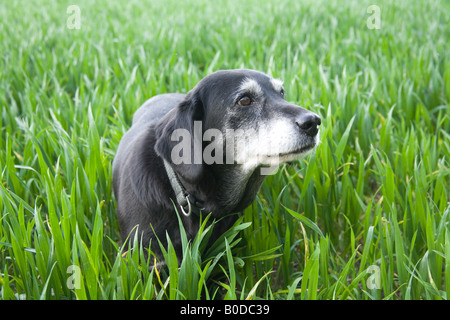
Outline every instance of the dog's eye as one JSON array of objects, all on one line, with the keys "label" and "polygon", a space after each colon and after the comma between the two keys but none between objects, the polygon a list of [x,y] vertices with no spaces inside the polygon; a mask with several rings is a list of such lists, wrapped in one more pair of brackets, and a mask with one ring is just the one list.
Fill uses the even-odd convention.
[{"label": "dog's eye", "polygon": [[239,105],[243,106],[247,106],[251,104],[252,103],[252,99],[251,98],[247,96],[244,96],[238,101]]},{"label": "dog's eye", "polygon": [[280,93],[284,98],[285,94],[285,90],[283,89],[281,89]]}]

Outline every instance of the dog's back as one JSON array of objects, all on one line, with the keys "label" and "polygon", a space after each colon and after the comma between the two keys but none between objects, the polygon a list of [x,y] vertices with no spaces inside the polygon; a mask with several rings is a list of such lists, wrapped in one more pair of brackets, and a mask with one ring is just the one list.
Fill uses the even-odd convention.
[{"label": "dog's back", "polygon": [[146,101],[134,114],[132,123],[133,127],[137,127],[141,128],[147,125],[157,121],[163,117],[183,100],[185,96],[184,94],[172,93],[168,93],[155,96]]},{"label": "dog's back", "polygon": [[119,144],[117,152],[113,162],[113,180],[114,189],[118,191],[118,186],[120,182],[120,177],[118,171],[125,157],[130,153],[128,149],[133,145],[133,141],[143,134],[149,125],[158,121],[179,104],[184,99],[185,95],[176,93],[169,93],[155,96],[147,100],[142,106],[138,108],[133,117],[132,126],[123,136]]}]

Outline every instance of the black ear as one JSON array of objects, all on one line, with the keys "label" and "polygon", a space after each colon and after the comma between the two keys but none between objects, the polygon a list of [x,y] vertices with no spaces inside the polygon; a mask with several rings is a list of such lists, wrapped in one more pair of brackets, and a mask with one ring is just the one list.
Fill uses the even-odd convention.
[{"label": "black ear", "polygon": [[200,180],[203,173],[203,155],[202,136],[203,104],[194,92],[189,92],[181,103],[166,115],[156,127],[156,139],[155,150],[158,155],[171,164],[175,171],[185,180],[189,183],[194,184]]}]

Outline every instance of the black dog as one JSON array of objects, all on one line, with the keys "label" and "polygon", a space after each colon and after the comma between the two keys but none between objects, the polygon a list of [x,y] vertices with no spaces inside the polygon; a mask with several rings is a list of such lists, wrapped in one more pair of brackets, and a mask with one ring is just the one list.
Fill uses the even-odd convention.
[{"label": "black dog", "polygon": [[[181,246],[178,221],[174,207],[175,202],[188,236],[192,238],[198,232],[201,211],[205,215],[209,213],[216,219],[241,211],[252,203],[265,177],[282,163],[293,161],[310,153],[319,142],[318,133],[321,121],[317,115],[285,100],[282,82],[257,71],[243,69],[219,71],[205,77],[187,94],[166,94],[153,97],[136,111],[131,129],[123,136],[113,163],[113,185],[117,203],[117,213],[123,240],[137,234],[144,245],[148,245],[151,239],[151,250],[162,260],[156,235],[164,245],[167,232],[180,257]],[[229,228],[236,219],[236,215],[230,215],[215,225],[213,233],[217,237]]]}]

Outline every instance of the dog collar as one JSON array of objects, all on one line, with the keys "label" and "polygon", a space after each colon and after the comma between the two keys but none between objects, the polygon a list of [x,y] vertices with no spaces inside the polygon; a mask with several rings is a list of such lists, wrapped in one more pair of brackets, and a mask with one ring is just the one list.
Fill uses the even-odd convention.
[{"label": "dog collar", "polygon": [[169,179],[171,185],[174,192],[176,196],[176,200],[183,214],[188,217],[193,213],[198,216],[200,216],[200,212],[206,210],[203,206],[204,203],[195,198],[192,194],[187,193],[179,178],[168,162],[164,158],[163,160],[165,169]]}]

